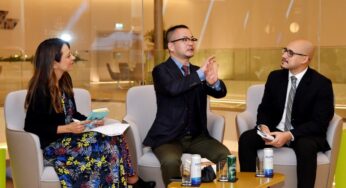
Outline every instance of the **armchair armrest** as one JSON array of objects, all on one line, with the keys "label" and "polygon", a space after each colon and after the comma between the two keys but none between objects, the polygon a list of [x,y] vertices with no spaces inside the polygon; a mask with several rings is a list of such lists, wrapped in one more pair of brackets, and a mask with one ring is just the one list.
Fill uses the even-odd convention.
[{"label": "armchair armrest", "polygon": [[39,187],[40,183],[38,180],[40,180],[44,169],[43,162],[43,158],[42,151],[40,147],[40,143],[37,135],[23,131],[11,130],[7,128],[6,131],[7,142],[9,151],[11,166],[13,170],[13,177],[15,181],[15,187]]},{"label": "armchair armrest", "polygon": [[[332,119],[329,124],[326,135],[326,138],[330,146],[331,147],[335,147],[339,148],[339,140],[341,139],[342,125],[342,118],[336,114],[335,113]],[[331,151],[332,150],[330,150],[326,152],[328,156]]]},{"label": "armchair armrest", "polygon": [[221,116],[211,112],[208,112],[207,115],[207,126],[210,136],[211,136],[217,140],[222,143],[224,135],[224,118]]},{"label": "armchair armrest", "polygon": [[330,165],[328,183],[327,185],[332,185],[333,179],[336,168],[337,159],[339,155],[340,146],[341,142],[343,126],[343,122],[341,117],[336,114],[335,113],[333,118],[330,122],[327,131],[327,140],[331,148],[332,149],[324,153],[329,157]]},{"label": "armchair armrest", "polygon": [[135,118],[130,115],[126,115],[124,118],[124,122],[125,120],[130,126],[126,133],[128,137],[129,140],[128,141],[132,143],[134,148],[134,153],[131,154],[134,158],[137,164],[138,164],[139,160],[138,162],[139,157],[143,155],[143,147],[142,142],[140,138],[140,135],[136,120],[135,119]]}]

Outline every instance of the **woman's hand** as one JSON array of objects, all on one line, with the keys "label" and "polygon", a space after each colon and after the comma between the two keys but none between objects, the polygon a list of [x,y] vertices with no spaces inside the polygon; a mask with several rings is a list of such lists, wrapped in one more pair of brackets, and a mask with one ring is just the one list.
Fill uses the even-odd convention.
[{"label": "woman's hand", "polygon": [[93,122],[92,120],[92,124],[95,128],[96,127],[104,125],[104,120],[94,120]]},{"label": "woman's hand", "polygon": [[82,122],[73,122],[67,125],[70,133],[79,134],[83,132],[85,128],[85,123],[84,121]]},{"label": "woman's hand", "polygon": [[72,122],[68,124],[64,125],[62,125],[58,126],[57,132],[58,134],[65,133],[70,133],[79,134],[83,132],[85,128],[85,124],[92,122],[89,120],[85,120],[87,121],[76,122]]}]

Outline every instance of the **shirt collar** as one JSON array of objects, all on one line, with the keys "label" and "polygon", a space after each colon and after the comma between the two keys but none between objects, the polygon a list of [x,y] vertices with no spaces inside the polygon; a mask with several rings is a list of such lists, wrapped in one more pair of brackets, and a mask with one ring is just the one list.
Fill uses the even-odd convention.
[{"label": "shirt collar", "polygon": [[289,80],[292,80],[290,78],[291,76],[295,76],[297,79],[296,85],[298,86],[302,78],[305,74],[308,68],[306,68],[306,69],[299,73],[295,75],[293,74],[289,71],[289,75],[287,76],[289,76]]},{"label": "shirt collar", "polygon": [[[173,60],[180,70],[182,69],[183,64],[179,62],[179,61],[172,57],[170,58]],[[189,67],[190,65],[191,64],[186,65]]]}]

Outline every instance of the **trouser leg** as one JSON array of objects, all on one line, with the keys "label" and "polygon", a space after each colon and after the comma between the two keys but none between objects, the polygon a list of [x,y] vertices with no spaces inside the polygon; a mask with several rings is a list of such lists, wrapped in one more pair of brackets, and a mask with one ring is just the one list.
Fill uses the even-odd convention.
[{"label": "trouser leg", "polygon": [[261,137],[257,135],[256,129],[252,129],[245,132],[240,136],[238,144],[238,153],[240,165],[240,171],[245,172],[255,172],[256,170],[256,164],[257,150],[259,149],[263,149],[265,146],[264,142]]},{"label": "trouser leg", "polygon": [[180,167],[181,163],[182,147],[180,143],[178,142],[169,142],[171,143],[164,144],[154,149],[153,151],[156,156],[160,162],[161,166],[162,175],[164,182],[166,186],[167,187],[170,182],[170,179],[174,177],[180,177]]},{"label": "trouser leg", "polygon": [[315,183],[316,176],[317,162],[317,152],[319,151],[319,147],[318,142],[315,138],[311,137],[303,137],[305,138],[301,138],[297,139],[292,147],[294,150],[296,154],[297,160],[297,178],[298,188],[313,188]]}]

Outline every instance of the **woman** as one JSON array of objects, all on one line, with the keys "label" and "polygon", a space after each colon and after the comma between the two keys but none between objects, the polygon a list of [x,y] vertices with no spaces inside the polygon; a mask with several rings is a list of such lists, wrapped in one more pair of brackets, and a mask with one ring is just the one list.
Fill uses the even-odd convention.
[{"label": "woman", "polygon": [[[53,165],[58,175],[62,187],[127,187],[127,183],[132,184],[137,182],[138,178],[135,174],[131,162],[126,142],[123,136],[109,137],[96,132],[91,132],[83,133],[85,123],[90,123],[90,121],[84,121],[81,123],[73,122],[72,118],[80,120],[84,120],[87,118],[77,111],[73,93],[72,80],[68,73],[72,68],[75,57],[71,53],[69,44],[61,39],[55,38],[45,40],[38,46],[33,63],[34,65],[34,74],[30,81],[25,103],[25,107],[27,111],[25,122],[25,130],[34,133],[39,137],[45,161],[49,165]],[[94,122],[99,126],[103,125],[103,121]]]}]

